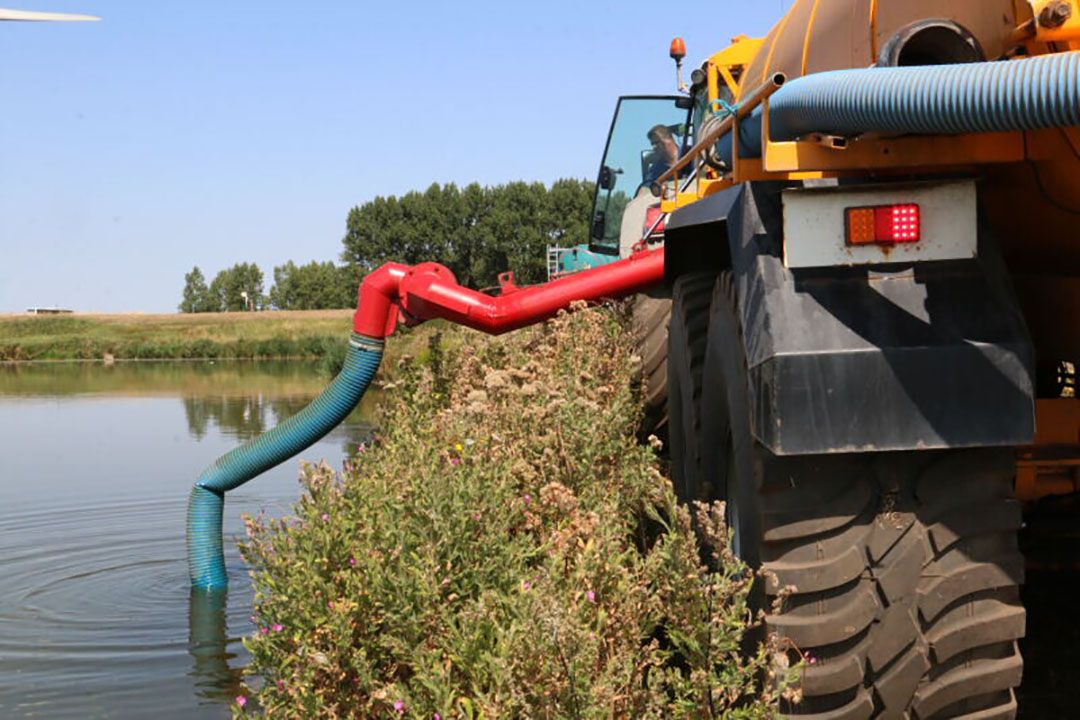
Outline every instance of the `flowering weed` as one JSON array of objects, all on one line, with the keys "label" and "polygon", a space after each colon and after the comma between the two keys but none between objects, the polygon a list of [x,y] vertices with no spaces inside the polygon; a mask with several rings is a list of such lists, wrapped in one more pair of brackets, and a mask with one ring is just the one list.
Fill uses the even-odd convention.
[{"label": "flowering weed", "polygon": [[379,438],[358,454],[343,477],[325,466],[304,468],[305,491],[292,520],[249,520],[249,539],[241,548],[255,578],[257,626],[270,629],[245,640],[252,654],[250,672],[261,679],[248,707],[233,707],[239,716],[259,708],[269,716],[315,718],[772,718],[779,693],[787,691],[793,673],[783,652],[764,643],[754,654],[744,652],[751,618],[747,603],[752,576],[729,552],[720,508],[702,505],[696,524],[659,471],[654,449],[634,441],[642,404],[632,388],[634,361],[622,316],[608,309],[579,310],[501,339],[465,332],[454,349],[429,348],[430,362],[397,367],[383,404]]}]

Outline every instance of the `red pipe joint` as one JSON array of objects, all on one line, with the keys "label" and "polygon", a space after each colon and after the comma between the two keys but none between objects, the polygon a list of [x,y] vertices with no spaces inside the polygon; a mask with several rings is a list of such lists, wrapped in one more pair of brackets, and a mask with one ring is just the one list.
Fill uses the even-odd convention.
[{"label": "red pipe joint", "polygon": [[354,316],[354,332],[373,338],[386,338],[394,332],[398,319],[398,289],[402,280],[410,270],[409,266],[397,263],[387,263],[366,276],[360,284],[357,310]]},{"label": "red pipe joint", "polygon": [[660,249],[638,252],[625,259],[538,285],[520,288],[496,297],[462,287],[448,269],[436,263],[422,263],[411,267],[390,262],[365,277],[359,289],[359,303],[354,319],[354,332],[371,337],[383,338],[392,334],[399,319],[409,324],[417,324],[429,319],[442,318],[491,334],[499,334],[545,320],[579,300],[591,302],[621,297],[659,285],[664,278],[664,251]]}]

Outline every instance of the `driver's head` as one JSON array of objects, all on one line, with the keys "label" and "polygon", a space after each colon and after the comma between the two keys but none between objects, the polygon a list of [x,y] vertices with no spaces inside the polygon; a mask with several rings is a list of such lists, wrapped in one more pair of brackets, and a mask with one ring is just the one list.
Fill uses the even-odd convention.
[{"label": "driver's head", "polygon": [[670,164],[674,163],[678,158],[678,146],[669,128],[665,125],[660,124],[655,126],[649,130],[647,135],[648,139],[652,145],[653,152]]}]

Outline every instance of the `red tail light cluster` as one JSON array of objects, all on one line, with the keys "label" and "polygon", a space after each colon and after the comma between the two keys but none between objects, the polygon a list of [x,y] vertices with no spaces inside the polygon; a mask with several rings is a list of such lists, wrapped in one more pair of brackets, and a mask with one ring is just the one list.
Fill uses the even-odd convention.
[{"label": "red tail light cluster", "polygon": [[921,238],[920,208],[918,204],[906,203],[900,204],[849,208],[845,209],[846,221],[846,237],[848,245],[907,243],[918,242]]}]

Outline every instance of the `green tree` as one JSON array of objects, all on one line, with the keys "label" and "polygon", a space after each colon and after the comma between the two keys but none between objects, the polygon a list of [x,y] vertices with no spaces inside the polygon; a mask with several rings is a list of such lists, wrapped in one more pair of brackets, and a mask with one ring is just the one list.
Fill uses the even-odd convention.
[{"label": "green tree", "polygon": [[298,310],[352,307],[356,301],[356,286],[348,282],[350,275],[347,268],[335,266],[332,262],[321,262],[313,261],[305,265],[299,266],[290,261],[273,269],[274,283],[269,294],[269,302],[274,308],[286,310]]},{"label": "green tree", "polygon": [[228,312],[262,308],[266,305],[263,290],[263,272],[253,263],[238,263],[230,268],[220,271],[215,277],[210,286],[210,293],[216,301],[221,309]]},{"label": "green tree", "polygon": [[548,194],[550,221],[549,227],[554,244],[565,247],[588,242],[591,222],[591,216],[595,183],[588,181],[568,178],[557,180],[552,186]]},{"label": "green tree", "polygon": [[213,312],[218,310],[217,304],[206,283],[205,278],[199,267],[195,266],[191,272],[185,274],[185,283],[182,300],[179,306],[180,312],[186,313]]},{"label": "green tree", "polygon": [[590,182],[563,178],[549,188],[541,183],[514,182],[489,188],[473,183],[460,190],[455,184],[432,185],[423,193],[412,191],[401,197],[379,197],[348,212],[342,257],[355,278],[391,260],[411,264],[434,260],[447,266],[463,285],[476,288],[496,285],[498,273],[512,269],[521,283],[539,282],[546,278],[546,248],[550,245],[570,245],[587,242],[593,186]]}]

